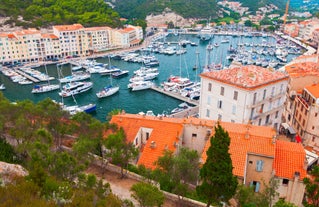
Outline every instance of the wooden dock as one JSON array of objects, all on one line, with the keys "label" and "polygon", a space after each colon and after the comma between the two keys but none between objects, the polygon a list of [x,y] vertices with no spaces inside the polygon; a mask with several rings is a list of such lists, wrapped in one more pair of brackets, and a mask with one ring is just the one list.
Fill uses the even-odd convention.
[{"label": "wooden dock", "polygon": [[152,86],[151,89],[156,91],[158,92],[174,98],[185,102],[191,104],[195,106],[198,106],[199,105],[199,101],[190,99],[190,98],[182,96],[179,94],[174,92],[166,91],[162,88],[157,86]]},{"label": "wooden dock", "polygon": [[28,79],[34,82],[35,83],[39,83],[40,81],[40,80],[33,77],[18,69],[15,69],[15,72],[19,73],[19,74]]}]

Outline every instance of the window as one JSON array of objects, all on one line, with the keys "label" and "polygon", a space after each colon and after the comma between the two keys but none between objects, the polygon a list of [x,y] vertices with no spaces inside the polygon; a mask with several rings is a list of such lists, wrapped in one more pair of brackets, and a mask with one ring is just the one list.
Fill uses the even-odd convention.
[{"label": "window", "polygon": [[235,120],[231,120],[231,123],[235,123]]},{"label": "window", "polygon": [[257,93],[254,93],[253,100],[253,104],[257,103],[256,102],[257,97]]},{"label": "window", "polygon": [[262,160],[257,160],[256,165],[256,171],[261,172],[263,171],[263,167],[264,161]]},{"label": "window", "polygon": [[253,161],[249,161],[249,164],[253,164]]},{"label": "window", "polygon": [[266,91],[267,93],[266,88],[263,92],[263,101],[266,97]]},{"label": "window", "polygon": [[212,84],[210,83],[208,83],[208,91],[211,91],[212,88]]},{"label": "window", "polygon": [[222,119],[222,115],[220,114],[218,114],[218,120],[221,121]]},{"label": "window", "polygon": [[259,119],[258,124],[260,127],[262,119]]},{"label": "window", "polygon": [[233,105],[232,108],[232,114],[234,114],[235,116],[236,112],[236,105]]},{"label": "window", "polygon": [[211,105],[211,97],[209,95],[207,98],[207,105]]},{"label": "window", "polygon": [[222,107],[222,100],[219,100],[218,103],[217,108],[221,109]]},{"label": "window", "polygon": [[282,185],[288,185],[289,181],[289,179],[283,179],[282,181]]},{"label": "window", "polygon": [[269,123],[270,115],[267,115],[266,117],[265,124],[268,124]]},{"label": "window", "polygon": [[223,96],[224,94],[224,87],[221,87],[220,94],[221,95]]},{"label": "window", "polygon": [[315,113],[315,117],[317,117],[318,113]]},{"label": "window", "polygon": [[206,117],[208,117],[209,119],[210,115],[210,110],[208,108],[206,111]]},{"label": "window", "polygon": [[280,111],[276,111],[275,116],[275,118],[278,118],[279,112]]},{"label": "window", "polygon": [[271,95],[273,98],[275,91],[275,87],[272,87]]},{"label": "window", "polygon": [[234,94],[233,99],[236,100],[238,99],[238,91],[234,91]]},{"label": "window", "polygon": [[251,183],[250,181],[250,187],[253,188],[254,192],[259,192],[260,184],[260,183],[256,181],[252,181]]},{"label": "window", "polygon": [[135,145],[138,145],[138,137],[136,137],[135,141]]},{"label": "window", "polygon": [[149,132],[146,132],[146,140],[150,139],[149,138]]},{"label": "window", "polygon": [[196,133],[192,133],[192,137],[195,138],[197,137],[197,134]]}]

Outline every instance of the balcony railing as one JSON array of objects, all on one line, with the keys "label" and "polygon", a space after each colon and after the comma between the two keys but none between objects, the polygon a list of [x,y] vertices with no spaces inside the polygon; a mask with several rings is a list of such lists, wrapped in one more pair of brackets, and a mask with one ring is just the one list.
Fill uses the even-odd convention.
[{"label": "balcony railing", "polygon": [[307,111],[309,109],[309,105],[310,105],[309,101],[307,101],[301,96],[297,96],[297,101],[299,101],[306,109]]},{"label": "balcony railing", "polygon": [[281,93],[273,95],[267,96],[265,99],[256,101],[254,105],[253,102],[251,105],[247,105],[248,108],[256,108],[257,106],[261,106],[260,105],[268,102],[277,100],[279,98],[283,97],[285,94],[285,92],[281,92]]}]

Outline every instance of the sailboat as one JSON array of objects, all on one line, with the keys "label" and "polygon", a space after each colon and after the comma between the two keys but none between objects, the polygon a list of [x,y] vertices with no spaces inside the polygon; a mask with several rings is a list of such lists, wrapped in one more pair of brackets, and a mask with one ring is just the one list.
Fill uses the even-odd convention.
[{"label": "sailboat", "polygon": [[[96,104],[92,103],[90,103],[86,105],[79,106],[73,94],[72,95],[71,95],[74,101],[76,105],[69,106],[65,105],[64,104],[64,100],[62,95],[61,97],[62,101],[60,105],[61,105],[61,109],[68,112],[70,115],[74,115],[78,113],[83,112],[90,113],[95,111],[96,109]],[[59,65],[57,65],[58,75],[60,77],[61,72],[59,68]],[[61,83],[60,81],[59,87],[61,90]]]},{"label": "sailboat", "polygon": [[200,51],[196,50],[196,60],[195,64],[193,68],[193,70],[198,70],[196,69],[200,68],[199,57],[199,52]]},{"label": "sailboat", "polygon": [[[56,90],[60,88],[60,85],[58,84],[50,84],[50,78],[47,78],[47,83],[45,84],[38,84],[34,86],[31,92],[34,93],[43,93]],[[44,65],[46,74],[48,75],[46,64]]]},{"label": "sailboat", "polygon": [[119,86],[113,86],[112,81],[112,76],[110,73],[110,81],[111,81],[110,85],[107,86],[103,88],[103,89],[96,93],[96,95],[98,98],[102,98],[110,96],[118,92],[119,90]]},{"label": "sailboat", "polygon": [[0,86],[0,90],[5,90],[6,89],[4,85],[5,84],[1,84]]}]

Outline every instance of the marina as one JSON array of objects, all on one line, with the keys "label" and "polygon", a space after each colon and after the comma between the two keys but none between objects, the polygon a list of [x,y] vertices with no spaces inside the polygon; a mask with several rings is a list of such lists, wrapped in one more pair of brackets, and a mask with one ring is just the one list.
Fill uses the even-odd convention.
[{"label": "marina", "polygon": [[[138,113],[142,111],[152,111],[155,115],[160,114],[170,114],[173,109],[183,102],[193,105],[192,112],[199,103],[199,99],[198,88],[194,90],[196,95],[189,96],[189,91],[185,90],[182,95],[182,88],[176,89],[164,90],[163,85],[171,76],[179,76],[195,83],[200,82],[199,74],[204,71],[206,65],[214,65],[214,68],[220,67],[220,69],[226,68],[233,62],[226,57],[232,54],[230,49],[237,50],[241,49],[249,51],[255,47],[263,47],[262,44],[272,45],[276,45],[278,40],[271,36],[254,36],[252,37],[236,35],[215,35],[208,41],[202,42],[196,34],[180,35],[169,34],[152,41],[147,47],[131,52],[115,52],[107,56],[92,58],[88,60],[79,58],[75,59],[67,60],[58,66],[56,64],[47,65],[48,76],[56,78],[50,82],[54,84],[59,84],[58,77],[59,77],[57,67],[61,68],[64,77],[71,75],[75,71],[88,70],[93,67],[99,66],[103,68],[107,68],[112,65],[119,70],[126,71],[125,76],[121,76],[113,79],[113,84],[119,86],[118,92],[102,99],[98,98],[96,94],[111,82],[111,75],[102,75],[99,73],[91,73],[90,80],[93,84],[91,88],[84,93],[76,95],[76,104],[83,105],[90,103],[96,103],[96,111],[92,115],[103,122],[108,113],[115,109],[122,109],[130,113]],[[61,100],[57,90],[38,94],[32,94],[31,91],[35,84],[23,85],[17,84],[11,80],[9,76],[4,75],[4,68],[1,82],[6,86],[6,90],[2,91],[7,98],[12,101],[17,101],[27,99],[37,102],[42,100],[48,97],[57,101]],[[155,78],[151,80],[152,85],[148,89],[132,91],[127,88],[129,81],[137,71],[146,66],[151,67],[157,67],[158,73]],[[299,54],[288,54],[286,57],[288,63]],[[64,99],[64,103],[71,106],[75,104],[73,99]],[[173,54],[160,53],[160,48],[167,50],[175,51]],[[42,66],[35,69],[45,74],[45,68]],[[268,54],[259,54],[263,57],[268,57],[273,61],[272,55]],[[182,48],[187,51],[183,53],[177,54],[175,52]],[[183,39],[185,44],[181,45],[177,44]],[[212,44],[212,49],[209,53],[207,49]],[[282,41],[286,45],[288,41]],[[213,46],[217,42],[219,46]]]}]

